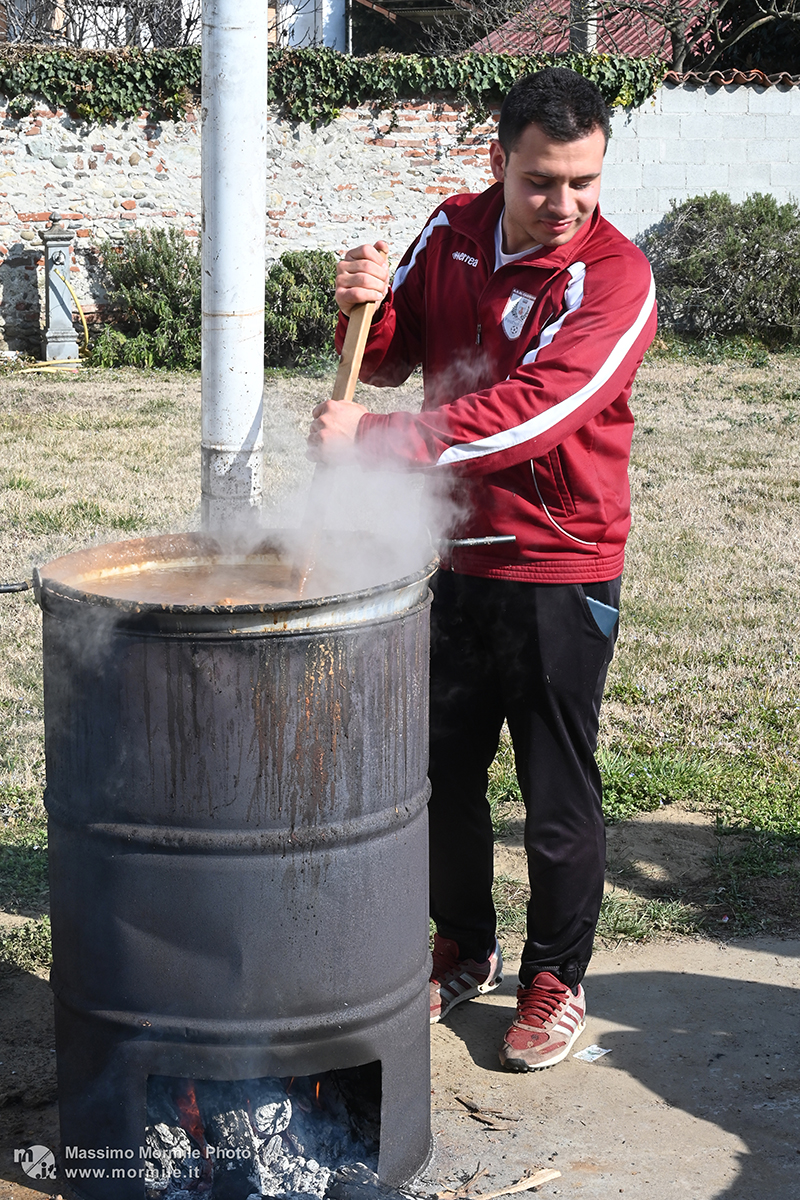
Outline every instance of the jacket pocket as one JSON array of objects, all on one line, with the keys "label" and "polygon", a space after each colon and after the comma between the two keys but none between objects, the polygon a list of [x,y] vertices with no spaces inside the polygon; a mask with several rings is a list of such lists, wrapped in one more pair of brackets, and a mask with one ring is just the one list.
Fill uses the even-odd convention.
[{"label": "jacket pocket", "polygon": [[536,485],[542,500],[549,510],[563,516],[572,516],[576,511],[575,502],[569,488],[563,468],[558,446],[546,456],[532,460],[532,468]]}]

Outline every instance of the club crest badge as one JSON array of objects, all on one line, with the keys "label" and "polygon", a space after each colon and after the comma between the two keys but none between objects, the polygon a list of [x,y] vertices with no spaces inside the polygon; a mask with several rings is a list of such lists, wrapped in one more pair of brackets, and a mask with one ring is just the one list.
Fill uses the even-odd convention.
[{"label": "club crest badge", "polygon": [[509,340],[514,340],[519,337],[529,314],[535,302],[535,297],[514,289],[505,305],[502,316],[502,329]]}]

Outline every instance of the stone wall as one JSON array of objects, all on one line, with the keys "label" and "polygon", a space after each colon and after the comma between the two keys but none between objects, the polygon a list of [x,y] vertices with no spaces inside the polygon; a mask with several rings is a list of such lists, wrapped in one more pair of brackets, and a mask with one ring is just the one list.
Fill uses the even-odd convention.
[{"label": "stone wall", "polygon": [[[71,279],[90,317],[103,302],[93,249],[103,238],[120,239],[128,229],[174,224],[197,238],[200,218],[200,133],[197,121],[150,123],[146,117],[109,126],[85,126],[61,112],[39,110],[27,119],[0,122],[0,342],[13,349],[35,346],[43,310],[40,233],[55,212],[75,233]],[[454,192],[479,190],[489,183],[488,148],[494,122],[467,131],[462,111],[447,105],[408,102],[392,114],[366,107],[344,111],[332,125],[316,130],[287,122],[273,112],[268,129],[267,168],[269,179],[268,256],[274,258],[287,249],[323,248],[337,251],[383,236],[397,258],[441,198]],[[669,210],[669,201],[716,189],[739,199],[753,191],[772,191],[780,201],[800,194],[800,134],[794,136],[800,110],[800,88],[664,85],[654,99],[633,112],[615,112],[601,198],[602,211],[625,233],[635,238]]]},{"label": "stone wall", "polygon": [[200,170],[199,127],[193,120],[153,125],[145,117],[108,126],[86,126],[65,114],[39,109],[29,118],[16,120],[7,115],[0,123],[0,342],[12,349],[37,349],[44,310],[41,231],[47,227],[55,213],[75,234],[69,277],[90,319],[105,297],[98,283],[94,247],[107,238],[122,238],[126,229],[152,225],[180,225],[190,237],[198,237],[200,214]]}]

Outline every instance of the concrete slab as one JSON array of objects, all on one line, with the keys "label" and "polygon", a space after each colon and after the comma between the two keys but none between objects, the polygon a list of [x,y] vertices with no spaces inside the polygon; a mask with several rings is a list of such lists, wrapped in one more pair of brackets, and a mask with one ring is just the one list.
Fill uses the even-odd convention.
[{"label": "concrete slab", "polygon": [[[597,1043],[612,1052],[591,1065],[570,1057],[554,1068],[525,1075],[505,1075],[497,1063],[497,1048],[513,1013],[516,963],[494,995],[464,1004],[432,1031],[434,1154],[421,1186],[436,1190],[459,1183],[480,1165],[488,1170],[474,1188],[479,1195],[513,1182],[534,1166],[556,1166],[563,1177],[543,1186],[540,1194],[590,1200],[736,1200],[796,1200],[800,1193],[800,1040],[800,941],[758,939],[723,945],[700,940],[685,940],[597,952],[586,980],[588,1025],[575,1050]],[[499,1113],[494,1130],[470,1117],[457,1094]]]}]

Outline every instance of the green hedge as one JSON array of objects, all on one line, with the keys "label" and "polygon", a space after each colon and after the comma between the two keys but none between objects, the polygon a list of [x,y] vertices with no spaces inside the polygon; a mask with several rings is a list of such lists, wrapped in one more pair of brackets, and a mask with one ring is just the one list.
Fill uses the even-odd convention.
[{"label": "green hedge", "polygon": [[201,68],[200,48],[196,46],[173,50],[88,50],[6,46],[0,53],[0,93],[7,97],[12,116],[20,117],[30,112],[38,99],[55,108],[61,108],[89,122],[109,122],[138,115],[142,109],[148,110],[155,119],[167,118],[178,119],[193,107],[200,90]]},{"label": "green hedge", "polygon": [[[372,101],[390,108],[400,100],[426,97],[467,104],[477,117],[501,99],[518,77],[545,65],[568,66],[595,82],[611,106],[638,106],[654,93],[663,78],[667,66],[655,58],[577,54],[521,56],[470,53],[454,57],[380,54],[357,58],[324,48],[271,52],[269,60],[269,96],[289,118],[317,124],[331,122],[342,108]],[[108,122],[137,115],[144,108],[155,119],[178,119],[196,106],[200,91],[201,59],[199,46],[168,50],[87,50],[8,46],[0,50],[0,93],[8,98],[12,116],[20,117],[30,113],[38,99],[87,121]]]},{"label": "green hedge", "polygon": [[108,314],[105,325],[92,347],[91,360],[93,365],[106,367],[125,365],[149,368],[199,369],[201,356],[201,291],[200,258],[197,247],[177,228],[129,231],[121,245],[106,241],[98,249],[101,273],[108,298]]},{"label": "green hedge", "polygon": [[271,267],[266,277],[265,292],[265,366],[288,367],[307,365],[317,358],[334,355],[334,338],[338,317],[334,296],[337,257],[333,252],[317,251],[287,251]]},{"label": "green hedge", "polygon": [[726,195],[714,192],[672,205],[670,213],[646,236],[642,247],[650,259],[656,283],[661,327],[700,337],[746,334],[777,344],[800,343],[800,208],[796,202],[779,204],[771,194],[754,194],[737,204]]},{"label": "green hedge", "polygon": [[[98,249],[98,271],[109,299],[104,325],[93,342],[90,361],[94,366],[109,367],[122,365],[164,369],[199,369],[201,360],[201,265],[197,247],[176,228],[129,231],[121,243],[104,242]],[[318,251],[286,251],[268,271],[265,282],[265,367],[307,366],[334,354],[334,337],[338,312],[334,299],[336,254]]]}]

